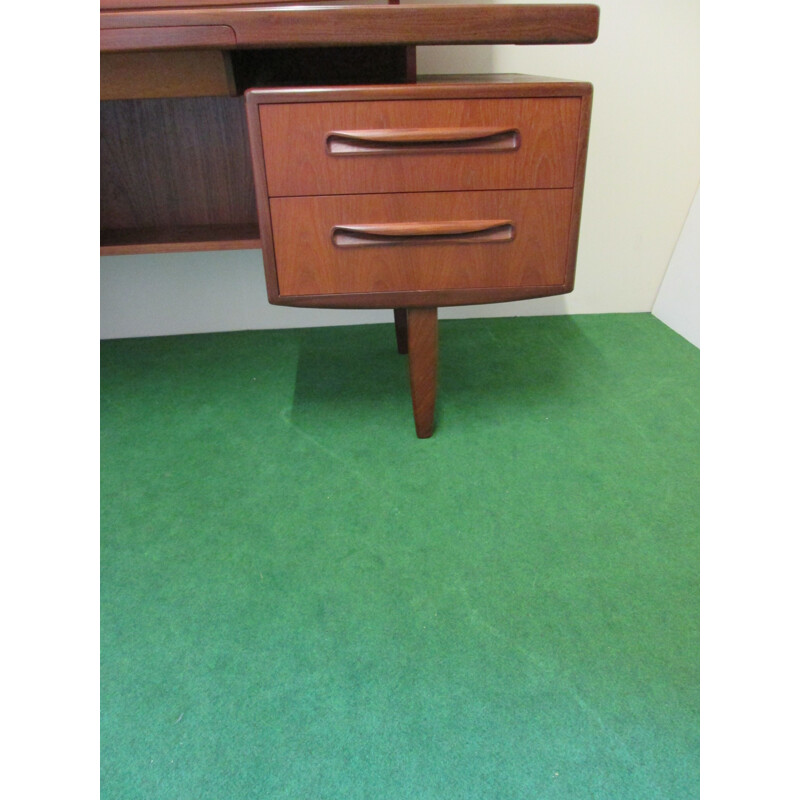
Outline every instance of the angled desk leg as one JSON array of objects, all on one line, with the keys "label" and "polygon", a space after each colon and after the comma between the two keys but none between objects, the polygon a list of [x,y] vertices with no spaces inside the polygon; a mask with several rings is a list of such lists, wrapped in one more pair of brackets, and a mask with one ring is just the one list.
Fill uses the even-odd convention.
[{"label": "angled desk leg", "polygon": [[394,315],[395,329],[398,353],[401,354],[408,354],[408,332],[407,309],[403,308],[394,309]]},{"label": "angled desk leg", "polygon": [[407,318],[407,333],[411,395],[416,430],[418,438],[429,438],[434,432],[434,417],[437,387],[438,344],[438,329],[437,308],[410,308],[406,310]]}]

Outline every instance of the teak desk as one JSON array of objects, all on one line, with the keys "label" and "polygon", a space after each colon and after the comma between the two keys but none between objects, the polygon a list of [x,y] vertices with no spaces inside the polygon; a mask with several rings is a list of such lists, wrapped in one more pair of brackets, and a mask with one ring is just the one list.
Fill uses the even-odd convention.
[{"label": "teak desk", "polygon": [[415,427],[421,439],[433,434],[437,367],[438,306],[498,302],[566,293],[573,289],[592,95],[591,84],[528,76],[457,76],[416,78],[415,45],[483,43],[549,44],[593,42],[597,37],[599,12],[595,5],[400,5],[372,2],[284,6],[228,0],[101,0],[101,253],[108,254],[262,248],[269,302],[295,306],[394,309],[398,351],[408,354]]}]

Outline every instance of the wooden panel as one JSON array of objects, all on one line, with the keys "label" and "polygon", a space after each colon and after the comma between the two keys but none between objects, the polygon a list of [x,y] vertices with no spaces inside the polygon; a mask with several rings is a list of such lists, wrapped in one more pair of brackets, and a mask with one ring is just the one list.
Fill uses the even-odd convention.
[{"label": "wooden panel", "polygon": [[[599,10],[596,5],[573,4],[491,5],[344,5],[335,7],[277,8],[220,7],[155,10],[101,12],[101,50],[117,50],[168,47],[196,47],[218,42],[203,40],[203,26],[208,37],[215,37],[213,26],[230,26],[236,47],[261,46],[294,47],[324,45],[392,44],[413,45],[501,43],[518,44],[551,44],[592,43],[598,36]],[[138,28],[136,36],[126,37],[118,31],[127,28]],[[163,32],[165,28],[172,29],[167,37]],[[186,41],[181,41],[181,27]]]},{"label": "wooden panel", "polygon": [[[580,98],[449,100],[261,105],[261,127],[264,132],[264,158],[270,196],[518,188],[563,188],[573,186],[580,110]],[[405,140],[383,145],[382,154],[373,156],[336,154],[338,139],[364,138],[364,131],[389,129]],[[508,138],[508,132],[518,131],[515,147],[488,148],[485,143]],[[359,152],[371,152],[368,145]]]},{"label": "wooden panel", "polygon": [[253,181],[241,98],[202,98],[106,101],[101,104],[101,229],[148,228],[253,224],[257,222]]},{"label": "wooden panel", "polygon": [[419,438],[428,438],[433,434],[437,388],[438,346],[438,325],[436,308],[408,308],[407,313],[407,323],[410,383],[416,432]]},{"label": "wooden panel", "polygon": [[200,50],[194,51],[126,52],[101,54],[101,100],[171,97],[223,96],[234,95],[236,90],[230,65],[229,53],[219,50]]},{"label": "wooden panel", "polygon": [[581,111],[579,126],[579,146],[577,158],[576,177],[573,198],[572,214],[569,246],[571,265],[568,271],[568,280],[566,289],[569,293],[574,289],[575,267],[577,256],[585,179],[593,94],[590,93],[582,98]]},{"label": "wooden panel", "polygon": [[[318,295],[342,293],[372,293],[564,285],[566,278],[572,197],[572,190],[458,192],[289,198],[271,199],[270,208],[278,286],[281,295]],[[393,223],[424,223],[472,220],[509,220],[513,226],[514,239],[485,243],[439,241],[366,247],[336,247],[331,233],[336,226]]]},{"label": "wooden panel", "polygon": [[154,49],[229,47],[236,45],[236,36],[234,30],[229,26],[221,24],[207,25],[107,28],[100,31],[101,52],[115,52]]},{"label": "wooden panel", "polygon": [[121,255],[151,253],[186,252],[243,249],[259,249],[261,245],[258,224],[234,225],[179,226],[173,227],[107,229],[101,230],[101,255]]},{"label": "wooden panel", "polygon": [[581,97],[593,92],[592,84],[544,76],[500,73],[496,74],[431,75],[418,76],[415,82],[375,86],[356,85],[320,86],[293,88],[254,88],[247,92],[247,105],[364,101],[378,100],[483,99],[565,97]]},{"label": "wooden panel", "polygon": [[[100,11],[118,10],[127,10],[165,8],[183,8],[213,6],[257,6],[286,4],[287,0],[100,0]],[[318,2],[318,0],[291,0],[291,4]],[[333,2],[340,2],[344,0],[325,0],[326,3]]]}]

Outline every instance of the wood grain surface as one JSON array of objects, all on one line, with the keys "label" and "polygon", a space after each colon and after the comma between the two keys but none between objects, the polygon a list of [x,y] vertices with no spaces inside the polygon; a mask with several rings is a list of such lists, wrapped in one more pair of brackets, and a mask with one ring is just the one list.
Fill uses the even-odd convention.
[{"label": "wood grain surface", "polygon": [[[573,186],[581,101],[579,97],[449,100],[415,100],[261,105],[260,110],[265,163],[270,197],[282,196],[439,190],[444,191],[511,188],[561,188]],[[428,131],[490,129],[518,131],[518,146],[489,150],[484,147],[394,147],[375,157],[331,154],[329,138],[348,131],[358,132],[381,128],[415,133],[421,142]]]},{"label": "wood grain surface", "polygon": [[383,85],[325,85],[253,88],[247,92],[248,105],[258,106],[266,104],[314,103],[388,100],[392,101],[442,99],[450,100],[561,97],[578,97],[593,93],[591,83],[537,75],[527,75],[515,73],[494,73],[490,74],[464,74],[418,75],[414,81],[390,83]]},{"label": "wood grain surface", "polygon": [[[332,271],[327,252],[334,249],[330,235],[336,224],[368,224],[475,219],[507,219],[511,215],[499,204],[470,208],[467,213],[435,216],[446,208],[458,210],[458,198],[501,195],[503,191],[447,192],[345,195],[298,198],[309,206],[292,208],[293,198],[269,198],[263,146],[252,150],[267,288],[271,303],[310,307],[377,308],[434,307],[508,301],[566,293],[573,289],[592,93],[591,84],[535,76],[495,75],[487,76],[440,76],[412,85],[264,90],[248,91],[246,100],[251,142],[263,141],[265,134],[260,113],[264,105],[345,102],[425,100],[526,99],[559,98],[577,100],[574,183],[572,190],[508,190],[506,200],[530,194],[521,204],[539,217],[540,233],[526,223],[521,234],[556,237],[541,243],[528,242],[522,250],[544,256],[537,267],[529,257],[513,260],[516,275],[499,269],[499,262],[488,259],[463,274],[447,273],[457,263],[474,266],[481,249],[521,246],[517,227],[512,242],[474,245],[438,243],[403,247],[361,247],[362,264],[354,270],[351,258],[359,248],[338,248],[352,266]],[[421,257],[430,248],[444,248],[444,260]],[[340,210],[358,211],[358,215],[328,214],[340,202]],[[384,211],[379,219],[367,215],[370,207]],[[278,267],[289,268],[279,286]],[[562,195],[555,206],[551,205],[554,194]],[[405,252],[409,258],[398,258],[397,252]],[[349,207],[360,198],[364,205]],[[457,261],[453,253],[461,247]]]},{"label": "wood grain surface", "polygon": [[[125,11],[163,8],[197,8],[219,6],[249,6],[286,5],[288,0],[100,0],[100,11]],[[291,0],[291,4],[318,3],[320,0]],[[352,0],[325,0],[325,3],[350,2]]]},{"label": "wood grain surface", "polygon": [[395,330],[398,353],[402,355],[408,354],[408,330],[407,309],[403,308],[394,308],[394,315]]},{"label": "wood grain surface", "polygon": [[[596,5],[575,4],[425,5],[346,5],[323,7],[256,8],[245,6],[232,6],[106,11],[101,12],[101,51],[209,46],[222,44],[233,47],[271,46],[293,47],[323,45],[388,44],[418,45],[499,43],[520,44],[554,44],[591,43],[598,37],[599,9]],[[220,42],[223,27],[229,28],[231,41]],[[136,34],[126,34],[125,29],[134,29]]]},{"label": "wood grain surface", "polygon": [[203,49],[219,47],[230,48],[236,46],[236,33],[229,25],[222,24],[206,25],[179,25],[110,28],[101,30],[101,53],[125,52],[130,51],[194,49]]},{"label": "wood grain surface", "polygon": [[243,99],[213,99],[211,95],[227,96],[234,92],[233,81],[240,92],[260,80],[272,85],[351,82],[360,77],[363,81],[384,83],[409,79],[406,47],[318,48],[299,54],[290,50],[224,52],[220,50],[128,52],[101,54],[101,131],[101,254],[118,254],[249,248],[258,246],[256,209]]},{"label": "wood grain surface", "polygon": [[[572,194],[570,189],[515,191],[444,192],[289,198],[276,198],[269,201],[279,291],[281,295],[311,295],[561,285],[566,277]],[[332,235],[336,226],[395,223],[447,223],[471,220],[509,220],[513,224],[514,238],[484,243],[438,241],[367,247],[336,247]]]},{"label": "wood grain surface", "polygon": [[101,255],[123,255],[149,253],[189,252],[246,249],[259,249],[261,245],[258,225],[253,223],[233,225],[179,225],[136,228],[101,229],[100,248]]},{"label": "wood grain surface", "polygon": [[140,228],[167,228],[181,226],[251,225],[258,223],[242,98],[203,97],[198,98],[113,101],[101,103],[101,229]]},{"label": "wood grain surface", "polygon": [[100,70],[101,86],[101,100],[212,96],[228,96],[236,94],[229,54],[221,50],[199,50],[194,51],[121,52],[101,54]]},{"label": "wood grain surface", "polygon": [[413,412],[416,431],[418,438],[429,438],[434,433],[438,361],[438,320],[437,308],[407,308],[407,325],[409,370]]}]

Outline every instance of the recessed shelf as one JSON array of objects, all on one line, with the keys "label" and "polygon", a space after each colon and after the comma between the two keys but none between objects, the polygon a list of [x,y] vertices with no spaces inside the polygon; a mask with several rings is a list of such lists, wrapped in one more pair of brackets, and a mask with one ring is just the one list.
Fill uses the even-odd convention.
[{"label": "recessed shelf", "polygon": [[231,225],[182,226],[101,230],[101,255],[118,255],[244,249],[261,249],[258,224]]}]

